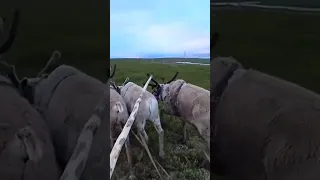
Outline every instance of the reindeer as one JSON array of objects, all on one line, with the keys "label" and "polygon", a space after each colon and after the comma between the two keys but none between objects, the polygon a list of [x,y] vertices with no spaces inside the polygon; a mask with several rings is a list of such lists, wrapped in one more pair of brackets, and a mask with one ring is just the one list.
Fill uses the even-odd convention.
[{"label": "reindeer", "polygon": [[[110,82],[110,123],[111,143],[111,147],[113,147],[115,141],[119,135],[122,131],[122,128],[126,123],[129,117],[128,112],[125,101],[124,100],[117,90],[118,90],[114,82]],[[127,137],[127,139],[125,143],[127,157],[130,168],[132,167],[131,153],[129,141],[129,137]],[[113,72],[110,76],[109,80],[110,79],[114,76],[116,68],[116,65],[114,65]]]},{"label": "reindeer", "polygon": [[320,96],[313,92],[296,84],[284,80],[258,71],[253,69],[245,69],[236,59],[225,57],[213,60],[211,66],[212,107],[213,112],[211,116],[213,129],[212,148],[215,152],[211,156],[214,163],[218,163],[219,167],[216,173],[236,179],[261,180],[259,179],[272,180],[288,179],[295,180],[305,179],[312,180],[316,180],[320,178],[320,164],[319,160],[320,156],[320,120],[319,122],[320,114]]},{"label": "reindeer", "polygon": [[[86,160],[85,154],[88,153],[88,161],[73,161],[74,166],[79,167],[80,172],[84,171],[81,177],[83,179],[97,179],[106,177],[109,172],[109,162],[104,158],[110,151],[108,141],[110,134],[108,133],[110,123],[109,118],[110,114],[105,106],[109,101],[108,90],[105,84],[73,67],[66,65],[59,65],[55,64],[53,58],[51,58],[43,70],[44,74],[38,73],[38,76],[31,78],[25,78],[21,81],[15,80],[13,76],[12,80],[23,91],[25,96],[41,114],[50,128],[51,133],[57,156],[57,161],[62,168],[65,168],[68,161],[71,157],[72,153],[84,155],[82,159]],[[70,166],[69,173],[65,173],[63,178],[71,174],[79,178],[79,171]],[[86,122],[87,124],[90,116],[94,116],[92,122],[88,127],[84,135],[80,133]],[[95,136],[91,145],[90,140],[92,132]],[[80,144],[79,149],[74,150],[78,141]],[[53,53],[52,57],[59,56],[57,51]],[[54,69],[51,73],[45,68]],[[101,97],[103,101],[100,103]],[[97,126],[100,128],[92,128]]]},{"label": "reindeer", "polygon": [[[145,91],[142,98],[137,114],[136,119],[134,122],[138,132],[138,135],[142,138],[148,143],[149,138],[146,132],[145,133],[145,128],[146,120],[150,120],[153,124],[159,136],[159,156],[164,159],[165,154],[163,148],[164,132],[162,128],[159,113],[158,103],[155,97],[149,92]],[[116,86],[115,82],[111,84],[113,87],[123,98],[130,113],[131,113],[134,107],[135,102],[139,97],[143,89],[142,87],[132,82],[129,82],[129,78],[127,78],[121,86]]]},{"label": "reindeer", "polygon": [[[57,180],[61,174],[61,170],[57,164],[52,141],[45,122],[39,113],[30,105],[26,99],[22,97],[21,92],[10,80],[10,78],[5,76],[11,71],[14,72],[15,67],[4,62],[0,61],[0,111],[0,174],[1,180],[29,180],[38,179]],[[12,23],[8,33],[9,38],[0,37],[5,40],[0,44],[0,55],[8,51],[12,44],[16,35],[17,26],[20,18],[20,14],[19,10],[14,10]]]},{"label": "reindeer", "polygon": [[186,82],[180,79],[175,80],[178,75],[178,71],[171,80],[162,84],[158,83],[153,77],[152,82],[154,82],[149,84],[153,90],[153,95],[159,100],[164,101],[164,113],[178,117],[182,119],[184,124],[184,133],[183,139],[186,140],[187,122],[192,124],[196,127],[200,134],[207,143],[210,149],[210,95],[209,91],[202,88]]}]

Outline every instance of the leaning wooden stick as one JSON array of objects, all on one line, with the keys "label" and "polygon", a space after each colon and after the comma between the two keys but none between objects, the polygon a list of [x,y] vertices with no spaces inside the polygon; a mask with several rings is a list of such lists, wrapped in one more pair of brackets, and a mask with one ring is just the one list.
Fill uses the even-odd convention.
[{"label": "leaning wooden stick", "polygon": [[103,97],[97,105],[93,114],[88,120],[79,136],[75,149],[62,175],[60,179],[61,180],[79,180],[84,169],[87,161],[88,155],[89,155],[93,139],[93,138],[99,127],[101,123],[102,115],[105,108],[109,103],[108,94],[109,88],[106,87],[104,90],[104,93]]},{"label": "leaning wooden stick", "polygon": [[126,141],[127,137],[134,122],[143,94],[146,90],[152,78],[152,75],[151,75],[145,84],[141,93],[134,106],[133,110],[130,115],[121,133],[117,139],[114,145],[110,154],[110,180],[111,178],[120,153],[125,141]]}]

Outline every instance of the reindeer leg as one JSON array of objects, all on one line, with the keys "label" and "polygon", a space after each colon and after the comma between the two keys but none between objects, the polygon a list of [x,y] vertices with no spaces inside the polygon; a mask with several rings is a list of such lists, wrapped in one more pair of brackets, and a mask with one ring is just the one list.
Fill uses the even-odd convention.
[{"label": "reindeer leg", "polygon": [[[146,120],[144,120],[140,121],[139,117],[135,122],[135,125],[137,129],[138,135],[141,141],[143,142],[143,139],[147,145],[149,140],[147,133],[146,135],[146,133],[144,128],[146,123]],[[144,155],[144,149],[142,149],[141,153],[138,157],[138,160],[141,161]]]},{"label": "reindeer leg", "polygon": [[187,122],[183,121],[183,139],[182,139],[184,144],[185,142],[186,144],[187,138],[187,130],[188,126]]},{"label": "reindeer leg", "polygon": [[145,129],[143,129],[142,134],[147,145],[148,145],[149,138],[146,132],[145,133]]},{"label": "reindeer leg", "polygon": [[158,117],[154,122],[154,126],[159,136],[159,157],[163,159],[165,155],[164,150],[164,132],[161,126],[160,120]]},{"label": "reindeer leg", "polygon": [[[144,155],[144,149],[142,149],[142,150],[139,156],[138,155],[138,160],[141,161]],[[144,138],[140,131],[138,131],[138,135],[140,139],[141,140],[145,139]]]},{"label": "reindeer leg", "polygon": [[128,164],[131,171],[132,168],[132,162],[131,149],[129,140],[129,136],[128,135],[126,142],[125,141],[126,153],[128,161]]},{"label": "reindeer leg", "polygon": [[162,126],[165,130],[168,124],[167,120],[164,118],[165,111],[162,109],[160,109],[160,117],[162,124]]}]

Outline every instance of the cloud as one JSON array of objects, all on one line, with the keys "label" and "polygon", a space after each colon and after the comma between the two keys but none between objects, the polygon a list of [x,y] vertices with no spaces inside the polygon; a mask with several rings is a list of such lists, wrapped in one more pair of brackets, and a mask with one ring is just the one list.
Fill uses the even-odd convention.
[{"label": "cloud", "polygon": [[180,17],[178,8],[172,15],[168,14],[159,13],[159,10],[141,9],[137,8],[130,10],[126,8],[126,10],[116,9],[115,11],[111,10],[110,17],[111,55],[116,56],[141,56],[149,53],[168,54],[175,54],[179,53],[183,55],[185,51],[193,54],[202,53],[210,53],[210,28],[209,16],[203,19],[195,17],[187,17],[182,14]]}]

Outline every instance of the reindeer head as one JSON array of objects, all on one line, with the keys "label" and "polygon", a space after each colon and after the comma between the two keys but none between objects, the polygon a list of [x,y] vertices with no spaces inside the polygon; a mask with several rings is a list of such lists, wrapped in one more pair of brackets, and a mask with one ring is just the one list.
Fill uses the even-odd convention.
[{"label": "reindeer head", "polygon": [[[108,72],[107,77],[109,77],[110,81],[110,87],[114,88],[120,95],[120,90],[116,84],[112,79],[114,77],[116,69],[116,63],[112,69],[110,66],[110,71]],[[109,73],[112,72],[112,74]],[[113,68],[113,72],[112,70]]]},{"label": "reindeer head", "polygon": [[238,68],[242,68],[242,65],[235,59],[231,57],[218,57],[211,61],[211,70],[210,74],[211,78],[210,79],[211,83],[211,87],[214,88],[220,84],[223,80],[224,82],[228,75],[234,71],[234,70]]},{"label": "reindeer head", "polygon": [[38,84],[39,83],[48,76],[52,70],[59,66],[57,62],[60,58],[62,54],[58,51],[54,51],[51,57],[44,68],[40,71],[36,77],[30,78],[24,77],[21,81],[18,77],[18,76],[15,71],[15,66],[3,61],[0,61],[0,67],[7,70],[3,71],[2,70],[3,75],[8,77],[15,87],[19,89],[23,97],[24,97],[32,104],[33,104],[34,98],[34,90]]},{"label": "reindeer head", "polygon": [[[168,93],[169,85],[171,82],[175,80],[179,73],[180,72],[176,72],[176,74],[168,81],[164,83],[158,83],[158,81],[156,81],[153,77],[151,80],[153,83],[154,84],[150,83],[149,86],[151,86],[153,90],[152,94],[156,97],[157,100],[164,100],[164,97],[166,97]],[[149,76],[150,76],[150,74],[146,74]]]},{"label": "reindeer head", "polygon": [[[112,76],[109,76],[110,80],[110,86],[116,90],[120,95],[121,93],[121,88],[125,86],[129,81],[129,80],[128,76],[123,83],[122,85],[118,86],[117,86],[115,82],[110,79],[115,75],[116,65],[116,63],[113,68]],[[111,66],[110,68],[110,72],[112,70]]]}]

